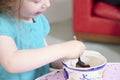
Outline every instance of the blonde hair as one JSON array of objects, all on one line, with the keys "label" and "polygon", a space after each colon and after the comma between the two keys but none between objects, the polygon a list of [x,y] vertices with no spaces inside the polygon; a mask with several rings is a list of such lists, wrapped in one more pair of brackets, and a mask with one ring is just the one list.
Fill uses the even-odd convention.
[{"label": "blonde hair", "polygon": [[18,8],[18,12],[19,10],[18,14],[20,14],[21,1],[23,0],[0,0],[0,13],[2,13],[6,15],[13,14],[15,12],[12,12],[12,8],[13,8],[15,4],[16,6],[16,2],[19,1]]}]

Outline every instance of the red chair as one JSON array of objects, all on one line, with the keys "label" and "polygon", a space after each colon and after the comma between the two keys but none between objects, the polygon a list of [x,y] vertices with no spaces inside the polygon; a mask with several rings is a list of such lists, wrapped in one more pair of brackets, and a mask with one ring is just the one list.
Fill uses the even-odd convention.
[{"label": "red chair", "polygon": [[95,2],[95,0],[73,0],[73,30],[78,40],[93,41],[97,42],[112,43],[120,43],[120,9],[108,4],[104,3],[100,1],[101,2]]}]

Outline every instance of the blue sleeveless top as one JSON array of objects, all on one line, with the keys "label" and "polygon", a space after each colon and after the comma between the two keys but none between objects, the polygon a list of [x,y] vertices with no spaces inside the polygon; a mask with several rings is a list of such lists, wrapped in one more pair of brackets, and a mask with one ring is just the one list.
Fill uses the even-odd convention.
[{"label": "blue sleeveless top", "polygon": [[[29,23],[21,21],[17,21],[19,22],[17,24],[15,20],[11,15],[9,18],[7,18],[1,14],[0,15],[0,35],[3,35],[11,37],[15,42],[17,46],[17,47],[19,50],[28,49],[32,49],[41,48],[45,47],[44,40],[45,36],[46,37],[50,30],[50,26],[47,20],[43,14],[41,14],[36,18],[32,19],[34,20],[34,23]],[[40,77],[40,76],[49,72],[49,64],[46,65],[37,69],[22,73],[13,74],[9,73],[0,65],[0,80],[33,80],[38,77]],[[28,63],[30,63],[29,61]]]}]

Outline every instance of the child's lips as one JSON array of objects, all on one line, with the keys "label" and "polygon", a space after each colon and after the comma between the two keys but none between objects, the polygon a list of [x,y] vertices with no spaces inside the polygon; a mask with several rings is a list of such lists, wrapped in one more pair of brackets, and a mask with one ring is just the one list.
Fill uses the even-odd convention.
[{"label": "child's lips", "polygon": [[36,12],[36,15],[38,15],[42,12]]}]

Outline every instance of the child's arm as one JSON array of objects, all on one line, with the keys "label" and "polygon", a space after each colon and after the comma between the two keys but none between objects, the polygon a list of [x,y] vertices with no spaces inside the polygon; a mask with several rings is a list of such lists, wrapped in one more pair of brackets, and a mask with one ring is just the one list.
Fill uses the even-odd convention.
[{"label": "child's arm", "polygon": [[13,73],[18,73],[27,71],[35,69],[44,65],[50,63],[59,59],[66,58],[78,58],[83,52],[85,48],[83,44],[79,41],[73,40],[75,41],[70,41],[59,44],[51,45],[53,46],[48,46],[44,48],[37,49],[25,50],[18,50],[15,43],[14,42],[12,38],[5,36],[0,36],[0,63],[8,72]]},{"label": "child's arm", "polygon": [[[51,63],[50,64],[51,69],[52,68],[61,69],[63,67],[62,64],[62,59],[60,59],[55,61]],[[45,46],[48,46],[46,39],[44,39]]]}]

